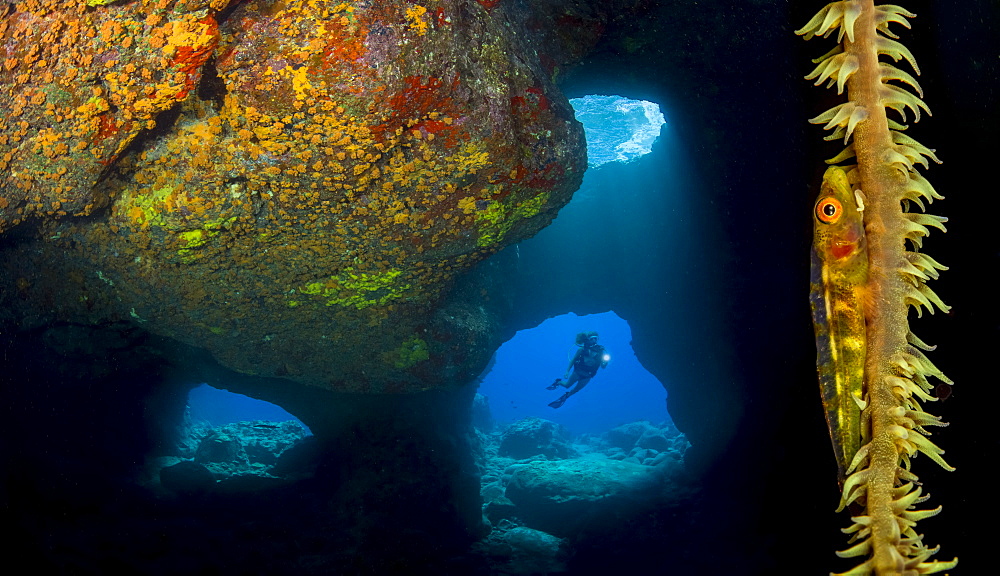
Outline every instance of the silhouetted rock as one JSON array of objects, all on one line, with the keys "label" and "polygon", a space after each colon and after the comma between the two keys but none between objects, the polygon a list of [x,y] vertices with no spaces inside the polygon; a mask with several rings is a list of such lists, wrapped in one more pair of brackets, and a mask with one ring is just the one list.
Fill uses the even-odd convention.
[{"label": "silhouetted rock", "polygon": [[556,461],[537,461],[515,466],[506,490],[506,496],[517,506],[519,515],[527,524],[559,536],[572,535],[589,524],[634,507],[640,506],[656,499],[665,489],[664,469],[645,466],[631,462],[621,462],[598,458]]},{"label": "silhouetted rock", "polygon": [[314,436],[306,436],[280,453],[274,466],[271,470],[271,474],[283,477],[292,477],[312,473],[315,469],[322,449]]},{"label": "silhouetted rock", "polygon": [[160,483],[166,489],[179,494],[192,494],[211,490],[216,483],[214,476],[204,465],[191,461],[182,461],[176,464],[163,468],[160,472]]},{"label": "silhouetted rock", "polygon": [[548,458],[568,458],[575,454],[570,444],[570,434],[563,426],[547,420],[532,417],[517,421],[503,432],[498,455],[519,459],[529,458],[533,456],[543,455]]},{"label": "silhouetted rock", "polygon": [[605,438],[610,445],[623,449],[627,452],[633,448],[638,440],[645,434],[649,432],[655,432],[656,428],[646,421],[638,421],[619,426],[609,431],[605,434]]},{"label": "silhouetted rock", "polygon": [[495,426],[495,422],[491,413],[488,397],[477,393],[474,398],[472,406],[472,422],[473,426],[482,432],[489,433],[493,431]]},{"label": "silhouetted rock", "polygon": [[563,542],[561,539],[541,531],[517,525],[509,521],[503,520],[491,535],[476,546],[490,559],[496,574],[525,575],[559,573],[565,571],[561,550]]},{"label": "silhouetted rock", "polygon": [[661,431],[657,429],[652,429],[644,432],[641,437],[636,440],[635,445],[640,448],[656,450],[657,452],[661,452],[673,449],[674,445],[672,441]]}]

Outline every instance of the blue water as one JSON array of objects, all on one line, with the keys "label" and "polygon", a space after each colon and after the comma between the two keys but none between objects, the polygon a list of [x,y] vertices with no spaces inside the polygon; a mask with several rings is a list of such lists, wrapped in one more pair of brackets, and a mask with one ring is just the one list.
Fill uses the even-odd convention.
[{"label": "blue water", "polygon": [[649,153],[652,145],[659,136],[662,125],[666,122],[658,104],[641,100],[634,100],[615,95],[588,95],[581,98],[570,99],[570,103],[574,109],[576,117],[584,126],[588,150],[588,166],[593,169],[610,162],[628,162]]},{"label": "blue water", "polygon": [[[666,392],[661,383],[640,364],[631,349],[631,332],[627,323],[613,312],[580,316],[571,313],[546,320],[536,328],[520,331],[497,351],[494,367],[483,379],[479,392],[488,397],[494,418],[501,424],[531,416],[541,417],[562,424],[575,433],[599,433],[630,421],[647,420],[656,423],[670,419],[666,410]],[[584,389],[572,397],[558,410],[546,405],[560,396],[565,389],[550,391],[544,388],[563,375],[576,348],[574,338],[577,333],[588,330],[599,331],[601,343],[613,357],[608,366],[599,372]]]},{"label": "blue water", "polygon": [[192,421],[206,421],[213,426],[219,426],[235,422],[255,420],[262,420],[280,422],[291,420],[298,421],[294,416],[277,405],[240,394],[214,388],[205,383],[189,391],[188,404]]}]

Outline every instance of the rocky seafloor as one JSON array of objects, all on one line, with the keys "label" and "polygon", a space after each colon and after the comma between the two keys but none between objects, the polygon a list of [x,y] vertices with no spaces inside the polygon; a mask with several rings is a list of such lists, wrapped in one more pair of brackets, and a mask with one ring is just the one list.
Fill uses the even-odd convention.
[{"label": "rocky seafloor", "polygon": [[[478,566],[489,566],[492,574],[543,574],[564,572],[578,542],[615,528],[615,523],[657,507],[674,505],[691,495],[685,482],[684,455],[690,444],[672,423],[631,422],[599,434],[574,435],[560,424],[531,416],[506,425],[497,425],[489,414],[488,401],[477,394],[473,413],[476,459],[481,475],[482,519],[481,536],[468,553]],[[146,486],[164,495],[235,494],[288,485],[314,477],[319,448],[315,437],[297,421],[273,422],[256,420],[216,426],[187,419],[171,455],[151,459],[147,464]]]},{"label": "rocky seafloor", "polygon": [[592,534],[606,531],[616,523],[648,508],[675,503],[684,494],[684,454],[690,445],[685,437],[669,421],[655,425],[643,420],[625,424],[601,434],[573,435],[562,425],[541,418],[529,417],[495,430],[476,428],[483,447],[482,491],[484,520],[490,527],[490,533],[474,547],[490,559],[490,565],[500,574],[541,574],[562,572],[577,543]]}]

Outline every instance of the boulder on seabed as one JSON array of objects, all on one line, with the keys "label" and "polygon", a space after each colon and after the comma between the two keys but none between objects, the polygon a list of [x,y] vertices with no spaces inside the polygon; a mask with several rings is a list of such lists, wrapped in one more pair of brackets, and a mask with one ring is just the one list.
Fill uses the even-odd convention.
[{"label": "boulder on seabed", "polygon": [[671,450],[675,447],[671,438],[668,438],[660,429],[652,429],[645,432],[636,442],[637,447],[645,449],[651,449],[660,452]]},{"label": "boulder on seabed", "polygon": [[230,464],[239,467],[249,467],[249,460],[240,438],[223,432],[215,432],[202,440],[195,454],[194,462],[204,465],[220,463]]},{"label": "boulder on seabed", "polygon": [[160,484],[169,491],[180,494],[193,494],[205,492],[212,489],[216,483],[214,476],[204,465],[191,461],[184,460],[172,465],[162,468],[159,473]]},{"label": "boulder on seabed", "polygon": [[498,524],[500,521],[513,519],[517,515],[516,506],[505,496],[503,484],[498,481],[483,486],[481,492],[481,496],[483,500],[483,516],[493,525]]},{"label": "boulder on seabed", "polygon": [[499,455],[519,459],[524,459],[539,455],[552,459],[569,458],[576,454],[570,444],[571,438],[567,429],[561,425],[541,418],[531,417],[517,421],[504,431],[498,451]]},{"label": "boulder on seabed", "polygon": [[[605,437],[607,441],[611,446],[619,448],[627,452],[633,448],[636,444],[645,434],[650,433],[654,434],[659,431],[647,421],[636,421],[619,426],[605,433]],[[644,446],[656,448],[653,446]]]},{"label": "boulder on seabed", "polygon": [[669,481],[672,469],[663,466],[653,467],[625,461],[593,459],[555,461],[536,461],[517,466],[513,471],[506,488],[506,496],[516,505],[519,516],[530,526],[558,536],[572,536],[591,524],[645,505],[670,492]]},{"label": "boulder on seabed", "polygon": [[150,486],[158,485],[174,493],[221,492],[251,492],[309,476],[314,472],[318,459],[318,446],[314,439],[299,421],[274,422],[257,420],[231,423],[214,428],[206,424],[191,425],[186,421],[183,431],[187,436],[178,443],[178,451],[182,456],[191,456],[193,460],[180,460],[176,457],[150,460]]},{"label": "boulder on seabed", "polygon": [[505,535],[505,539],[512,549],[510,566],[513,574],[527,574],[550,573],[563,571],[565,567],[560,559],[559,553],[562,540],[550,534],[524,526],[510,529]]},{"label": "boulder on seabed", "polygon": [[538,530],[518,525],[508,520],[501,520],[491,535],[476,545],[491,561],[498,574],[515,575],[531,575],[560,573],[566,570],[561,549],[563,541],[559,538]]}]

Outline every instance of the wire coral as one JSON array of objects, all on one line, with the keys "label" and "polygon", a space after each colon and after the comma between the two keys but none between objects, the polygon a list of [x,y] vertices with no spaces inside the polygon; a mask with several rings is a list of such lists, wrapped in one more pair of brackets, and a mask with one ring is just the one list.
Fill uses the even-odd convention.
[{"label": "wire coral", "polygon": [[843,140],[848,146],[829,163],[841,164],[855,190],[863,197],[869,274],[864,286],[865,347],[863,397],[858,403],[860,414],[860,444],[847,467],[839,510],[856,505],[863,508],[844,532],[851,535],[851,546],[837,555],[867,558],[846,574],[910,575],[935,573],[954,567],[958,562],[929,560],[939,549],[926,546],[915,528],[917,521],[938,514],[942,508],[916,509],[927,498],[910,464],[921,453],[947,470],[953,470],[941,457],[944,451],[929,440],[929,427],[946,425],[923,409],[922,404],[935,400],[931,376],[950,386],[951,382],[924,354],[933,349],[910,331],[907,315],[910,306],[920,312],[949,309],[926,284],[946,268],[922,252],[923,240],[933,227],[944,231],[945,218],[922,213],[924,206],[942,198],[917,169],[939,161],[934,152],[905,133],[908,113],[915,122],[930,109],[922,100],[923,92],[915,77],[894,64],[905,59],[917,76],[920,72],[912,53],[896,39],[895,25],[909,28],[913,14],[898,5],[875,6],[872,0],[843,0],[827,4],[797,33],[807,38],[836,36],[838,46],[815,61],[817,66],[806,78],[847,93],[848,100],[810,120],[832,131],[827,140]]}]

